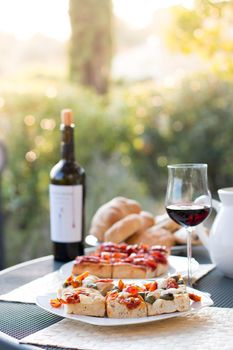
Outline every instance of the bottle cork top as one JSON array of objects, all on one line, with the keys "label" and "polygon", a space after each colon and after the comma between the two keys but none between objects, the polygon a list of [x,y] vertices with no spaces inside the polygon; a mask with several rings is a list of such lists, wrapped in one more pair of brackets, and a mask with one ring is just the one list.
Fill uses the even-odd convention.
[{"label": "bottle cork top", "polygon": [[71,109],[63,109],[61,112],[61,122],[66,126],[70,126],[73,122],[73,113]]}]

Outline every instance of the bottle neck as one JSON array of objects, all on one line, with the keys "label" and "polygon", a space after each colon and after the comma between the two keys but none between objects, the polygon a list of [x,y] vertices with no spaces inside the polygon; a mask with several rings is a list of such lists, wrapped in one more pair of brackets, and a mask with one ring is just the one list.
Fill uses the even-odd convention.
[{"label": "bottle neck", "polygon": [[73,161],[75,160],[74,145],[74,124],[72,124],[69,126],[62,124],[61,123],[61,128],[60,128],[62,136],[61,143],[61,155],[62,159],[69,161]]}]

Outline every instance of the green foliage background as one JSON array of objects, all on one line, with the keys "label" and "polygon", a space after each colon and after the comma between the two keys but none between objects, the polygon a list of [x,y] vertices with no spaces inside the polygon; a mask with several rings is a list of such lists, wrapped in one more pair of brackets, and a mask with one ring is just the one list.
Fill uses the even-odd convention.
[{"label": "green foliage background", "polygon": [[174,89],[157,88],[150,82],[121,87],[115,87],[107,97],[100,97],[88,91],[64,85],[58,92],[56,97],[50,98],[39,92],[23,94],[2,94],[5,104],[0,113],[1,128],[8,151],[8,166],[3,175],[3,183],[7,261],[8,265],[34,257],[51,253],[49,234],[49,208],[48,195],[49,171],[59,158],[59,150],[60,134],[59,130],[60,110],[65,107],[72,108],[75,116],[76,130],[76,152],[78,161],[85,167],[88,177],[87,202],[87,228],[91,217],[99,205],[117,195],[123,195],[139,200],[144,208],[151,211],[155,214],[162,213],[167,179],[166,164],[181,162],[206,162],[209,166],[210,189],[215,197],[217,188],[232,185],[233,156],[230,146],[233,133],[233,85],[230,81],[219,80],[215,76],[199,75],[184,80]]}]

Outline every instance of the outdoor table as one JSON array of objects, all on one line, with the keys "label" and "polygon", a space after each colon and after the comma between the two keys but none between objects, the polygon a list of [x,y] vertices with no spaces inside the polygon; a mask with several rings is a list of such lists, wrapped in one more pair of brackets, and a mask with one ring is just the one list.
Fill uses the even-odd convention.
[{"label": "outdoor table", "polygon": [[[45,328],[61,320],[61,317],[51,314],[35,305],[12,302],[0,302],[0,350],[19,349],[44,349],[53,350],[62,348],[45,347],[22,345],[18,344],[17,340],[19,340],[26,336]],[[53,260],[53,256],[48,256],[42,258],[36,259],[11,267],[0,272],[0,294],[7,293],[16,288],[35,279],[45,275],[60,268],[62,264]],[[216,268],[209,273],[197,282],[194,287],[202,291],[210,292],[215,307],[233,308],[233,303],[232,293],[233,289],[233,279],[225,278],[222,273]],[[193,257],[200,263],[210,263],[210,259],[208,253],[204,247],[193,247]],[[185,251],[177,251],[175,254],[182,256],[186,255]]]}]

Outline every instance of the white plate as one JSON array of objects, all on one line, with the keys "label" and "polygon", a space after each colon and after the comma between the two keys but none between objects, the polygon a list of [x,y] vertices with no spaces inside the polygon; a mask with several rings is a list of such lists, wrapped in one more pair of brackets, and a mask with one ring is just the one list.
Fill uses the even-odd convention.
[{"label": "white plate", "polygon": [[[167,273],[160,276],[158,277],[164,277],[168,275],[181,274],[183,277],[187,275],[187,259],[186,257],[172,256],[172,255],[168,257],[169,263],[169,268]],[[59,269],[62,278],[65,279],[72,273],[72,267],[75,261],[71,261],[61,266],[60,271]],[[199,268],[199,264],[193,257],[192,259],[192,272],[194,273]]]},{"label": "white plate", "polygon": [[200,295],[202,298],[201,302],[193,302],[189,311],[183,312],[176,312],[168,314],[138,318],[122,319],[118,319],[103,317],[82,316],[70,314],[66,314],[62,305],[60,308],[53,308],[50,304],[50,299],[57,298],[55,293],[51,294],[47,294],[42,296],[37,296],[36,300],[36,304],[40,307],[47,311],[62,317],[94,325],[103,326],[121,326],[128,325],[145,323],[162,320],[175,317],[186,315],[192,312],[196,312],[204,307],[213,305],[213,301],[207,293],[204,293],[191,288],[187,288],[189,292],[191,292]]}]

